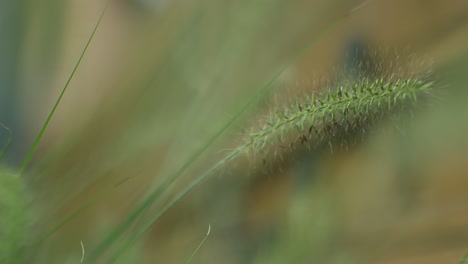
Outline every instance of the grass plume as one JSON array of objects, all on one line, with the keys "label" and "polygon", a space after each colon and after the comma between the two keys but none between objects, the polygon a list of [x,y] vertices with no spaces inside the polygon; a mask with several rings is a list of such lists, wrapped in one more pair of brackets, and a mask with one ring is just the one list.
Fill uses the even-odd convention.
[{"label": "grass plume", "polygon": [[351,136],[365,133],[368,126],[392,114],[399,114],[405,108],[413,103],[433,86],[434,82],[411,78],[382,77],[374,80],[367,78],[351,82],[345,82],[336,89],[326,91],[299,99],[292,103],[287,107],[271,114],[257,127],[252,128],[247,136],[246,143],[241,147],[242,151],[248,154],[257,153],[270,153],[277,154],[284,150],[290,150],[304,145],[314,147],[326,144],[332,146],[337,142],[342,145]]}]

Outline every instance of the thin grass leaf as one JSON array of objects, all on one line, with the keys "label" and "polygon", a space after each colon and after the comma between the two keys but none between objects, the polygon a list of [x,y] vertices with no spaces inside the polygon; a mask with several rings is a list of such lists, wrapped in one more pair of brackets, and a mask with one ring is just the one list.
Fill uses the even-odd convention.
[{"label": "thin grass leaf", "polygon": [[110,4],[111,0],[107,0],[104,8],[87,42],[76,63],[70,75],[54,105],[46,120],[26,156],[20,169],[20,175],[22,175],[24,171],[30,162],[44,134],[44,133],[48,126],[52,118],[71,82],[78,68],[92,41]]}]

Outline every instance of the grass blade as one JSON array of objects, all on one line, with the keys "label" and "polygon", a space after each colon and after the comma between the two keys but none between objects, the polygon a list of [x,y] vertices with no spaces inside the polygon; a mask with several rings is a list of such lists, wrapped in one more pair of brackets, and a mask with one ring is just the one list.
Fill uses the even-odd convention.
[{"label": "grass blade", "polygon": [[47,118],[40,131],[27,154],[25,159],[20,169],[20,174],[21,176],[28,165],[38,146],[42,138],[44,133],[48,126],[64,95],[70,84],[89,46],[92,41],[97,30],[110,4],[110,0],[108,0],[106,3],[104,8],[100,15],[100,16],[87,42],[76,63],[70,75],[61,92],[54,105]]}]

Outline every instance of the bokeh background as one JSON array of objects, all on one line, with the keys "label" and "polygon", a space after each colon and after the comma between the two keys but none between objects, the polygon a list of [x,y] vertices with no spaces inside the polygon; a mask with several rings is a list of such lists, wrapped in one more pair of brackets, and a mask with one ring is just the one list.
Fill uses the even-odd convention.
[{"label": "bokeh background", "polygon": [[[234,162],[225,166],[171,209],[120,259],[121,263],[182,263],[189,257],[211,227],[210,235],[191,263],[456,263],[468,250],[468,75],[468,2],[464,0],[373,0],[365,1],[243,0],[229,1],[207,0],[113,0],[43,139],[31,165],[23,176],[29,188],[34,219],[30,233],[37,238],[92,199],[124,179],[129,179],[105,194],[62,227],[35,250],[34,261],[38,263],[79,263],[82,254],[80,240],[85,245],[86,256],[155,189],[180,168],[223,127],[258,90],[273,80],[267,92],[211,144],[181,176],[124,234],[123,241],[136,232],[186,186],[233,149],[242,138],[242,132],[267,112],[277,106],[341,80],[366,76],[378,65],[380,70],[426,77],[429,72],[438,83],[429,107],[400,122],[385,122],[361,142],[344,151],[312,150],[295,153],[279,166],[257,169],[248,162]],[[14,139],[3,161],[11,167],[18,168],[70,74],[105,5],[105,1],[77,0],[58,0],[10,1],[0,1],[0,122],[14,131]],[[364,72],[356,72],[355,67],[360,62],[370,65]],[[2,145],[7,142],[8,133],[4,129],[0,133]],[[111,247],[101,260],[103,264],[116,248]]]}]

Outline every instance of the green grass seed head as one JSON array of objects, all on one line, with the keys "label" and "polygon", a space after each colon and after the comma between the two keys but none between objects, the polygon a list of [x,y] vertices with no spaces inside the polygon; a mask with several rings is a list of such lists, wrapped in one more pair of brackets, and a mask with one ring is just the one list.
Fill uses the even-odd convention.
[{"label": "green grass seed head", "polygon": [[20,250],[24,247],[27,240],[28,231],[29,215],[27,211],[27,202],[25,190],[23,182],[19,175],[3,168],[0,168],[0,263],[23,263]]},{"label": "green grass seed head", "polygon": [[384,77],[380,78],[363,78],[356,80],[343,82],[336,88],[323,91],[307,97],[304,96],[296,99],[286,107],[276,110],[261,121],[259,125],[251,129],[242,148],[248,154],[254,153],[265,157],[277,156],[283,152],[290,151],[302,147],[312,148],[327,145],[334,149],[334,145],[342,146],[356,139],[358,135],[364,135],[373,124],[387,117],[395,117],[406,112],[417,104],[418,99],[424,96],[434,84],[433,81],[411,77]]}]

